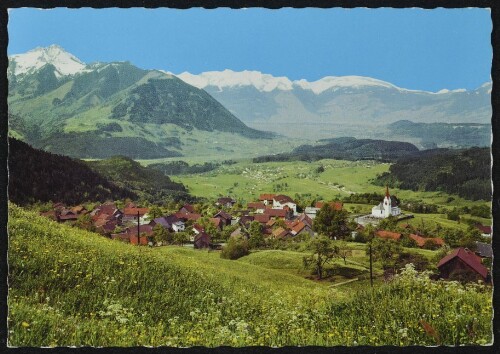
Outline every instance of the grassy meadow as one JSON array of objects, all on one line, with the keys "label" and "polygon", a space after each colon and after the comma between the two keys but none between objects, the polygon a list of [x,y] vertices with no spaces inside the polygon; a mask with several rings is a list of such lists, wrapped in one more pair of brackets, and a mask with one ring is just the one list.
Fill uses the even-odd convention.
[{"label": "grassy meadow", "polygon": [[[306,278],[300,269],[301,252],[283,251],[259,251],[235,261],[221,259],[218,252],[199,251],[175,246],[153,248],[132,246],[66,225],[61,225],[9,204],[9,250],[8,345],[13,346],[182,346],[233,346],[340,345],[485,344],[491,342],[491,288],[473,284],[465,286],[452,282],[435,282],[409,268],[393,282],[385,284],[378,278],[374,290],[370,291],[366,280],[342,284],[344,279],[335,279],[337,283],[312,281]],[[349,268],[362,270],[366,259],[364,245],[352,243],[353,255]]]}]

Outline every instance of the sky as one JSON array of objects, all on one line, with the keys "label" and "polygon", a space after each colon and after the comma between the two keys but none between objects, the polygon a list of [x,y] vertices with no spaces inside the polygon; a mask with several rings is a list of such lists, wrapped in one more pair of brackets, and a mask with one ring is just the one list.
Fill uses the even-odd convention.
[{"label": "sky", "polygon": [[196,74],[206,71],[230,69],[235,71],[255,70],[276,76],[285,76],[293,80],[303,79],[314,81],[326,76],[358,75],[371,77],[390,82],[400,87],[417,90],[437,91],[441,89],[475,89],[490,80],[492,53],[490,34],[492,29],[491,14],[487,9],[326,9],[247,9],[243,10],[221,9],[208,10],[202,9],[179,10],[175,9],[68,9],[60,8],[49,10],[23,8],[9,10],[9,55],[23,53],[36,47],[57,44],[84,62],[129,61],[140,68],[166,70],[177,74],[186,71]]}]

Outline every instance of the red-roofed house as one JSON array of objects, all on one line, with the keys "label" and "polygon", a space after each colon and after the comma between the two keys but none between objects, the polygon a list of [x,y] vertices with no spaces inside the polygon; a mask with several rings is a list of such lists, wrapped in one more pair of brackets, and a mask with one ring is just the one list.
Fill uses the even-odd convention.
[{"label": "red-roofed house", "polygon": [[265,224],[270,221],[270,216],[267,214],[256,214],[258,215],[254,215],[254,221],[258,221],[260,223]]},{"label": "red-roofed house", "polygon": [[127,222],[133,222],[137,223],[138,219],[141,225],[145,223],[146,223],[147,213],[149,212],[149,208],[125,208],[122,220],[124,223]]},{"label": "red-roofed house", "polygon": [[257,213],[263,213],[266,208],[266,204],[265,204],[261,202],[251,202],[247,204],[247,208],[250,209],[254,210]]},{"label": "red-roofed house", "polygon": [[207,233],[203,232],[197,234],[194,239],[194,248],[197,249],[208,248],[210,247],[211,237]]},{"label": "red-roofed house", "polygon": [[232,215],[224,211],[219,211],[215,216],[214,214],[214,218],[217,218],[221,220],[221,228],[225,227],[226,226],[231,225],[232,219]]},{"label": "red-roofed house", "polygon": [[202,217],[201,214],[191,213],[178,212],[174,214],[177,218],[185,222],[190,220],[192,221],[196,221]]},{"label": "red-roofed house", "polygon": [[[328,202],[331,208],[337,211],[339,211],[343,209],[343,203],[341,202]],[[315,203],[315,208],[320,209],[322,208],[325,203],[325,202],[320,201]]]},{"label": "red-roofed house", "polygon": [[273,199],[275,196],[275,194],[271,194],[267,193],[269,194],[261,194],[259,197],[259,201],[263,202],[266,206],[268,205],[272,205],[273,203]]},{"label": "red-roofed house", "polygon": [[[138,244],[137,229],[137,225],[133,227],[127,228],[124,232],[117,234],[111,234],[112,239],[119,239],[130,243],[136,245]],[[147,225],[140,225],[139,227],[140,245],[147,245],[150,240],[150,237],[153,236],[153,226],[145,224]]]},{"label": "red-roofed house", "polygon": [[450,254],[442,258],[439,262],[437,266],[440,272],[440,277],[445,279],[460,280],[471,280],[473,281],[482,280],[489,283],[489,273],[487,268],[481,264],[481,258],[473,253],[473,252],[465,248],[457,248]]},{"label": "red-roofed house", "polygon": [[216,203],[217,206],[223,206],[229,208],[231,208],[236,202],[237,201],[229,197],[221,197],[220,199],[219,197]]},{"label": "red-roofed house", "polygon": [[284,219],[286,218],[290,218],[292,213],[290,209],[267,209],[264,211],[264,215],[268,215],[270,217],[280,218]]},{"label": "red-roofed house", "polygon": [[424,246],[426,242],[433,242],[436,246],[437,247],[443,246],[445,243],[443,239],[441,238],[425,238],[415,234],[410,234],[409,237],[415,241],[420,248]]},{"label": "red-roofed house", "polygon": [[492,233],[491,226],[487,226],[480,224],[476,224],[476,228],[480,230],[482,234],[482,236],[490,237]]},{"label": "red-roofed house", "polygon": [[281,227],[278,228],[272,231],[272,236],[275,238],[281,239],[289,237],[293,236],[292,235],[289,230],[287,230]]},{"label": "red-roofed house", "polygon": [[294,215],[297,214],[296,205],[295,201],[289,197],[285,195],[275,195],[273,199],[273,208],[278,209],[284,209],[285,207],[286,206],[292,210]]},{"label": "red-roofed house", "polygon": [[193,206],[189,204],[184,204],[179,210],[179,212],[184,213],[195,213],[195,211],[194,206]]},{"label": "red-roofed house", "polygon": [[298,236],[308,234],[309,236],[313,236],[314,232],[310,226],[301,221],[297,221],[292,225],[291,230],[291,234],[294,236]]},{"label": "red-roofed house", "polygon": [[222,220],[219,218],[209,218],[210,221],[219,231],[222,230]]},{"label": "red-roofed house", "polygon": [[388,239],[392,240],[399,241],[401,237],[401,233],[398,233],[384,230],[380,230],[375,233],[375,235],[378,237],[384,239]]}]

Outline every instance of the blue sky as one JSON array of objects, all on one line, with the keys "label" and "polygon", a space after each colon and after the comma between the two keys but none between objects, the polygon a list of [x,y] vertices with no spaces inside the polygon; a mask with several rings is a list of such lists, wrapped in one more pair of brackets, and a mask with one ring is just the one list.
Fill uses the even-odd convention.
[{"label": "blue sky", "polygon": [[325,76],[361,75],[384,80],[405,88],[434,91],[442,89],[473,89],[490,80],[492,51],[490,37],[492,27],[489,10],[483,9],[437,9],[433,10],[411,9],[289,9],[274,10],[260,9],[233,10],[229,9],[206,10],[202,9],[179,10],[171,9],[58,9],[53,10],[13,9],[10,13],[8,54],[22,53],[39,46],[58,44],[85,62],[127,60],[142,68],[167,70],[176,73],[187,71],[196,74],[205,71],[229,69],[236,70],[256,70],[276,76],[286,76],[294,80],[302,78],[313,81]]}]

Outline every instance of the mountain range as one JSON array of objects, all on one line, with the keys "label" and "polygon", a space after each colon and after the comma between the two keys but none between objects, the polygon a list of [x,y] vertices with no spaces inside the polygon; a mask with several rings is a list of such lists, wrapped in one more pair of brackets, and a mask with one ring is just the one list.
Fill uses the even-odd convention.
[{"label": "mountain range", "polygon": [[266,139],[274,137],[272,133],[259,131],[248,127],[205,91],[194,87],[172,75],[156,70],[143,70],[127,62],[85,64],[58,46],[51,46],[47,48],[37,48],[27,53],[10,57],[8,70],[10,134],[46,150],[80,158],[104,158],[115,155],[124,155],[134,158],[156,158],[181,156],[183,151],[181,135],[188,136],[196,132],[206,133],[204,137],[210,141],[210,132],[221,132],[249,139]]},{"label": "mountain range", "polygon": [[417,123],[470,123],[489,124],[491,120],[491,81],[474,90],[459,89],[455,90],[443,89],[437,92],[422,91],[405,89],[384,81],[360,76],[324,77],[317,81],[297,80],[293,81],[285,77],[276,77],[256,71],[235,72],[230,70],[206,72],[196,75],[185,72],[178,75],[184,81],[209,93],[249,126],[272,130],[287,135],[314,138],[348,135],[357,135],[357,137],[369,137],[358,130],[362,127],[365,134],[369,133],[367,126],[378,127],[401,120],[407,120]]},{"label": "mountain range", "polygon": [[[166,71],[141,69],[128,62],[85,63],[56,44],[9,57],[9,134],[44,150],[80,158],[106,158],[118,154],[137,159],[153,159],[169,157],[252,157],[289,151],[309,140],[344,136],[407,141],[421,147],[440,145],[443,134],[432,137],[427,133],[441,123],[440,129],[447,132],[445,146],[461,146],[463,133],[469,136],[465,146],[489,144],[489,126],[491,119],[491,83],[486,83],[475,90],[441,90],[437,92],[418,91],[401,88],[384,81],[361,76],[326,77],[316,81],[293,80],[253,71],[234,72],[230,70],[206,72],[196,75],[186,72],[176,75]],[[460,134],[453,134],[456,127],[453,123],[460,124]],[[409,123],[393,125],[402,120]]]}]

